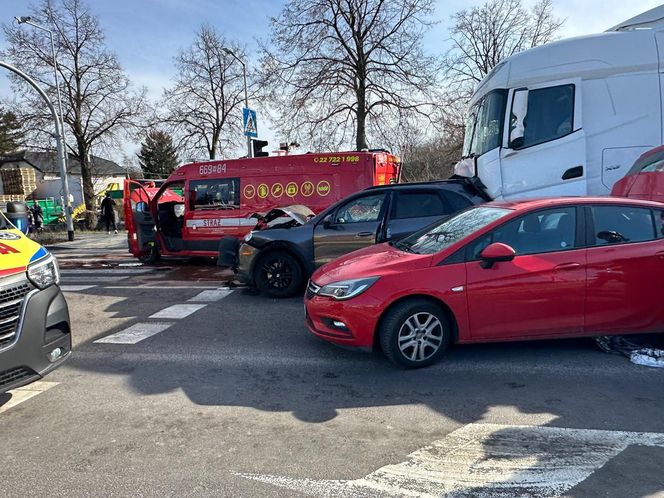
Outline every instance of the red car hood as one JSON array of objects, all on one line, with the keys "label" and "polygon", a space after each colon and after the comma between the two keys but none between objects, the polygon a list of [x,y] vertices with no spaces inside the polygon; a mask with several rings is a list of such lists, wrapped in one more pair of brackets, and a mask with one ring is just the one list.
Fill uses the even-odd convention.
[{"label": "red car hood", "polygon": [[423,255],[408,253],[394,248],[387,244],[379,244],[355,251],[339,258],[319,268],[312,276],[312,280],[319,285],[324,285],[343,280],[388,274],[429,267],[432,258],[430,254]]}]

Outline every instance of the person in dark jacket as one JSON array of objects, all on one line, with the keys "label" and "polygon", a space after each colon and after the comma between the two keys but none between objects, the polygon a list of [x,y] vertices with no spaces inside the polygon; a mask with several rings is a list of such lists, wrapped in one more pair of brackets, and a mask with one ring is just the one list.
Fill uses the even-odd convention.
[{"label": "person in dark jacket", "polygon": [[101,203],[101,212],[102,218],[105,222],[107,231],[110,236],[111,232],[111,225],[115,234],[118,234],[115,219],[115,208],[116,202],[110,197],[110,192],[106,192],[105,196]]}]

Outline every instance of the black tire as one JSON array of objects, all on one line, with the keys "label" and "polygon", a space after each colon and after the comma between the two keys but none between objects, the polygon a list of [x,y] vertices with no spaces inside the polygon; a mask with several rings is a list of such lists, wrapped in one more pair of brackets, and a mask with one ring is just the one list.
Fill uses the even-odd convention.
[{"label": "black tire", "polygon": [[144,264],[153,264],[159,261],[160,257],[159,250],[156,244],[151,247],[149,254],[138,256],[138,260]]},{"label": "black tire", "polygon": [[257,288],[263,293],[274,298],[281,298],[292,297],[302,290],[304,283],[304,273],[298,260],[288,252],[279,250],[271,250],[259,258],[255,264],[254,273],[254,282]]},{"label": "black tire", "polygon": [[[379,328],[379,339],[382,350],[390,361],[404,368],[419,368],[427,366],[437,361],[442,355],[450,343],[451,333],[450,321],[441,307],[429,301],[422,299],[413,299],[398,304],[388,311],[381,321]],[[422,326],[427,323],[431,329],[428,334]],[[433,321],[425,322],[431,316]]]}]

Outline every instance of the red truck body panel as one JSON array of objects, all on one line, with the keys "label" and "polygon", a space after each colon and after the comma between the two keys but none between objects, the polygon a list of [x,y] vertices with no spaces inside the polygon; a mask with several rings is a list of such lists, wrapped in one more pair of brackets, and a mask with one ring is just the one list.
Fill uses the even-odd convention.
[{"label": "red truck body panel", "polygon": [[[210,161],[185,164],[173,172],[156,193],[143,186],[127,184],[125,188],[125,212],[131,220],[127,225],[130,252],[136,256],[143,256],[150,252],[152,244],[158,244],[160,254],[168,256],[198,256],[213,257],[217,255],[219,240],[225,236],[243,237],[257,225],[254,214],[267,212],[277,207],[299,204],[309,207],[316,214],[347,196],[370,186],[397,182],[399,177],[399,159],[386,152],[344,152],[340,153],[317,153],[219,161]],[[149,207],[153,220],[147,220],[142,212],[137,212],[137,202],[146,196],[150,198]],[[151,241],[146,225],[141,233],[139,225],[151,223],[156,230]],[[174,204],[184,204],[183,216],[177,217],[173,211]],[[175,200],[168,192],[181,189],[183,193],[181,200]]]}]

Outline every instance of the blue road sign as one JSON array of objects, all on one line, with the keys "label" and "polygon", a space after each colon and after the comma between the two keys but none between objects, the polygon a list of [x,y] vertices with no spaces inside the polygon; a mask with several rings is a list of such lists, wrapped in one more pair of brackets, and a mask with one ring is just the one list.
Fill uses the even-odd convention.
[{"label": "blue road sign", "polygon": [[258,138],[256,111],[248,108],[243,108],[243,127],[245,136],[253,138]]}]

